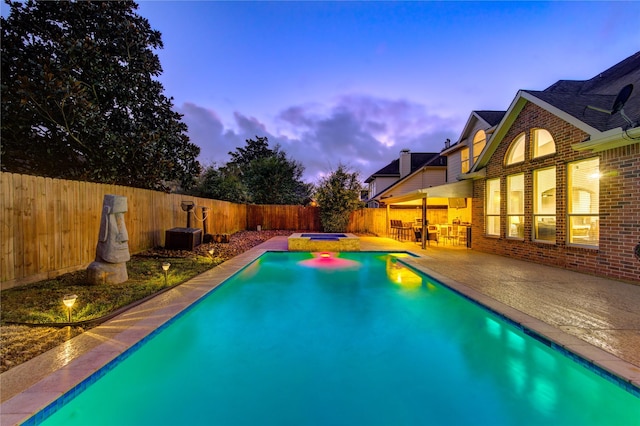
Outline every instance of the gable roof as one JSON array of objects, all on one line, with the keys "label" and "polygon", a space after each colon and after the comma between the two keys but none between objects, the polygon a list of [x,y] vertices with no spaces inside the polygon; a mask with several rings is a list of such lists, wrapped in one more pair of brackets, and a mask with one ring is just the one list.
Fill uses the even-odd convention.
[{"label": "gable roof", "polygon": [[[402,178],[401,178],[384,188],[378,191],[377,193],[370,196],[369,200],[373,200],[411,177],[421,170],[426,167],[447,167],[447,157],[436,153],[415,153],[418,154],[427,154],[427,160],[421,164],[418,164],[418,161],[414,162],[412,156],[412,168],[410,173]],[[368,183],[374,178],[375,173],[364,182]],[[419,156],[416,158],[424,158],[423,156]],[[414,168],[414,163],[418,165]],[[397,175],[399,178],[399,170]],[[400,160],[393,160],[396,161]]]},{"label": "gable roof", "polygon": [[[400,177],[400,172],[399,159],[394,159],[393,161],[374,173],[365,180],[365,183],[369,183],[379,177]],[[441,155],[438,153],[410,153],[411,164],[410,169],[410,174],[428,163],[434,162],[436,158]]]},{"label": "gable roof", "polygon": [[460,135],[459,139],[455,143],[448,147],[445,147],[440,154],[448,155],[468,145],[461,143],[470,137],[471,130],[476,127],[476,122],[480,121],[484,124],[481,126],[486,131],[497,125],[506,113],[506,111],[498,111],[485,110],[481,111],[472,111]]},{"label": "gable roof", "polygon": [[561,80],[542,91],[520,90],[515,97],[506,113],[498,125],[488,144],[487,148],[470,171],[472,173],[483,168],[491,157],[520,112],[527,102],[534,103],[589,134],[591,140],[597,139],[605,133],[614,129],[625,129],[630,126],[621,113],[608,114],[589,107],[594,107],[610,111],[617,96],[621,89],[629,84],[634,84],[634,90],[623,108],[624,112],[634,122],[634,127],[638,126],[640,119],[640,51],[603,72],[588,80],[581,81]]}]

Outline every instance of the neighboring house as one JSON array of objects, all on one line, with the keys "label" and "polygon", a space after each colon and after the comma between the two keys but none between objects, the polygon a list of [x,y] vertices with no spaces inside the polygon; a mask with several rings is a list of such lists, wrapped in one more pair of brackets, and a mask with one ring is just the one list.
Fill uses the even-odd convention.
[{"label": "neighboring house", "polygon": [[426,187],[441,185],[446,182],[447,159],[437,153],[412,153],[408,150],[401,150],[399,158],[394,160],[390,163],[370,176],[365,181],[369,186],[370,197],[367,201],[367,207],[378,207],[387,198]]},{"label": "neighboring house", "polygon": [[[611,68],[586,81],[559,81],[543,91],[520,90],[489,140],[486,148],[464,178],[473,180],[472,248],[507,256],[640,283],[640,51]],[[629,97],[630,83],[634,89]]]},{"label": "neighboring house", "polygon": [[473,111],[470,115],[458,141],[451,145],[448,140],[445,144],[445,149],[439,154],[447,157],[447,170],[448,182],[454,182],[460,179],[461,175],[468,172],[476,162],[486,145],[487,138],[492,134],[500,120],[504,117],[505,111]]}]

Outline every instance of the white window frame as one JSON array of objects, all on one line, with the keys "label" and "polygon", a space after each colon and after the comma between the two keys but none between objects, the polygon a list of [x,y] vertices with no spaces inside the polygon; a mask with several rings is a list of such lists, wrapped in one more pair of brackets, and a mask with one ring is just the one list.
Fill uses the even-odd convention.
[{"label": "white window frame", "polygon": [[[526,155],[525,144],[525,134],[526,133],[522,132],[514,138],[509,147],[505,156],[504,163],[506,166],[523,163],[525,160]],[[521,159],[514,160],[513,157],[516,151],[522,151],[521,155],[523,155]]]},{"label": "white window frame", "polygon": [[470,169],[469,149],[470,148],[466,147],[460,150],[461,168],[461,173],[468,173]]},{"label": "white window frame", "polygon": [[[533,157],[536,158],[552,155],[556,153],[556,145],[554,140],[552,136],[548,130],[542,128],[538,128],[533,130]],[[554,150],[547,152],[541,153],[541,146],[552,146]],[[541,141],[547,141],[550,145],[545,144],[541,145]]]},{"label": "white window frame", "polygon": [[[525,192],[524,173],[516,174],[507,176],[507,188],[506,197],[507,207],[506,226],[507,224],[506,235],[509,238],[524,240],[524,220]],[[515,196],[514,192],[514,187],[520,193],[518,197]]]},{"label": "white window frame", "polygon": [[[533,241],[554,244],[557,240],[556,236],[557,230],[556,226],[557,222],[557,177],[556,166],[534,170],[533,174]],[[539,175],[553,170],[553,188],[539,188]],[[553,201],[553,213],[548,211],[549,206],[545,206],[545,204],[551,204]],[[551,235],[552,238],[546,237]]]},{"label": "white window frame", "polygon": [[500,207],[501,203],[500,186],[500,178],[496,178],[494,179],[487,179],[485,192],[485,235],[495,237],[500,237]]},{"label": "white window frame", "polygon": [[[595,248],[599,248],[599,194],[600,190],[599,181],[600,177],[599,166],[599,157],[589,158],[589,159],[572,162],[567,165],[567,241],[568,245]],[[589,196],[588,201],[575,200],[575,197],[585,197]],[[580,170],[587,170],[586,174]]]},{"label": "white window frame", "polygon": [[473,164],[475,164],[478,158],[486,145],[486,132],[483,130],[478,130],[475,134],[473,140]]}]

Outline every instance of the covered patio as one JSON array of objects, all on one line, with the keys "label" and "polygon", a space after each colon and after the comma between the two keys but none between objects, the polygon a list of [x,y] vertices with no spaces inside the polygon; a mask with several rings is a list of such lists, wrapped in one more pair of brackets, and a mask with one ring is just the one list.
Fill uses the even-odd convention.
[{"label": "covered patio", "polygon": [[[471,199],[473,195],[472,181],[466,180],[417,190],[396,196],[391,196],[381,200],[386,206],[386,218],[388,226],[388,235],[399,239],[406,238],[407,232],[418,241],[423,249],[435,238],[438,244],[442,243],[459,244],[463,241],[465,246],[470,247],[471,241]],[[392,224],[392,215],[391,211],[394,206],[401,208],[408,208],[415,207],[419,214],[413,221],[402,221],[401,228]],[[429,208],[441,210],[446,207],[446,221],[441,214],[437,216],[429,214]]]}]

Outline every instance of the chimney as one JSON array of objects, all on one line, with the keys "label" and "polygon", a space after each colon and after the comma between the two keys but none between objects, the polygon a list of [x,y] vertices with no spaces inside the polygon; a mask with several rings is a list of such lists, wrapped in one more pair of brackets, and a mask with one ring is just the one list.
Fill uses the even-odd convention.
[{"label": "chimney", "polygon": [[411,173],[411,154],[409,149],[404,149],[400,151],[399,166],[400,178],[403,178]]}]

